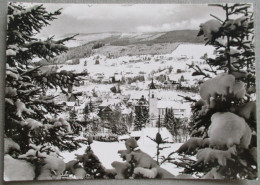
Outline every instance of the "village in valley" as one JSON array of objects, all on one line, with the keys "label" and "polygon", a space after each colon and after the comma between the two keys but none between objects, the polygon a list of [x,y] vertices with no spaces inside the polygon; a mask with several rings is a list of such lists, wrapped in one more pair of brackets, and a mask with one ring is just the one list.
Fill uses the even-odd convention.
[{"label": "village in valley", "polygon": [[[147,55],[114,57],[95,54],[87,58],[80,58],[77,64],[72,64],[72,60],[66,61],[66,63],[50,66],[51,70],[64,71],[68,71],[76,73],[87,72],[87,75],[82,78],[69,88],[69,93],[65,94],[58,90],[54,89],[47,90],[45,94],[55,96],[56,103],[65,105],[67,111],[59,115],[68,120],[72,119],[76,121],[86,123],[86,133],[94,135],[109,140],[109,138],[125,139],[131,136],[141,137],[141,130],[158,127],[159,122],[163,126],[164,119],[167,110],[172,110],[174,117],[180,121],[183,128],[182,132],[188,132],[187,127],[191,109],[191,101],[184,100],[186,96],[196,98],[197,86],[201,78],[192,76],[192,70],[188,65],[206,65],[203,59],[204,54],[213,55],[213,51],[211,47],[195,44],[180,44],[172,53],[163,55]],[[146,119],[139,126],[135,124],[138,117],[138,111],[142,109],[147,112]],[[176,142],[183,142],[187,139],[187,135],[179,134],[184,138],[172,138]],[[202,48],[195,54],[187,52],[197,47]]]}]

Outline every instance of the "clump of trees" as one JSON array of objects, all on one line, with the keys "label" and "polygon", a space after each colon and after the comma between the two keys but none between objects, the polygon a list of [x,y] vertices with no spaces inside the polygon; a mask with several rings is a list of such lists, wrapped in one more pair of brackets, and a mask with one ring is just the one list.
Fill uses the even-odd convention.
[{"label": "clump of trees", "polygon": [[180,120],[181,119],[175,118],[174,114],[173,109],[166,109],[166,111],[163,122],[161,126],[166,127],[172,135],[176,142],[177,140],[178,142],[178,138],[177,138],[181,133],[180,134],[183,124],[184,123]]},{"label": "clump of trees", "polygon": [[140,130],[145,127],[149,120],[149,112],[148,108],[144,107],[136,107],[135,110],[134,128],[134,130]]},{"label": "clump of trees", "polygon": [[98,43],[94,43],[94,46],[93,44],[92,49],[97,49],[103,47],[105,44],[101,42],[96,42]]}]

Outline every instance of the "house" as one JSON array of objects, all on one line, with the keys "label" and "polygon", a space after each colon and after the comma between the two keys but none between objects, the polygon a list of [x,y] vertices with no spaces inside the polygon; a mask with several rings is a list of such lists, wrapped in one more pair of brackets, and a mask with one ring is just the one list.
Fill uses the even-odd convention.
[{"label": "house", "polygon": [[76,102],[66,102],[66,106],[68,107],[68,110],[72,110],[76,105]]},{"label": "house", "polygon": [[101,83],[107,84],[105,83],[111,83],[112,81],[113,80],[109,77],[105,77],[105,78],[101,80]]},{"label": "house", "polygon": [[97,81],[101,81],[104,77],[104,73],[97,73],[93,75],[92,79]]},{"label": "house", "polygon": [[132,109],[128,107],[124,106],[122,106],[121,109],[122,110],[121,113],[123,117],[126,116],[130,115],[132,113]]},{"label": "house", "polygon": [[125,74],[125,78],[127,79],[128,78],[133,78],[135,76],[133,72],[129,71],[128,70]]},{"label": "house", "polygon": [[183,60],[188,59],[187,55],[181,55],[176,59]]},{"label": "house", "polygon": [[100,109],[104,108],[108,106],[114,107],[115,106],[120,106],[122,103],[121,99],[117,99],[111,98],[112,99],[107,99],[102,102],[99,106],[99,108],[102,108]]},{"label": "house", "polygon": [[79,103],[79,100],[75,94],[72,94],[68,96],[67,101],[70,102],[75,102],[78,107]]},{"label": "house", "polygon": [[177,86],[179,83],[173,80],[168,80],[170,79],[166,80],[163,82],[163,88],[166,89],[170,90],[178,88],[177,87]]},{"label": "house", "polygon": [[84,112],[86,105],[87,104],[83,103],[79,106],[76,106],[75,109],[78,114],[82,114],[83,116]]},{"label": "house", "polygon": [[98,97],[91,97],[90,101],[92,105],[93,109],[98,109],[99,107],[99,105],[101,105],[103,101],[102,98]]},{"label": "house", "polygon": [[80,105],[89,101],[89,99],[85,96],[87,95],[83,95],[83,94],[79,96],[77,96],[77,98],[79,101],[79,105]]},{"label": "house", "polygon": [[125,104],[126,103],[130,100],[130,95],[124,95],[122,96],[122,100]]},{"label": "house", "polygon": [[161,120],[163,120],[166,113],[166,109],[172,109],[175,117],[178,118],[183,118],[187,116],[186,109],[187,108],[186,105],[185,105],[180,102],[178,102],[170,100],[159,100],[157,104],[158,116],[160,116]]},{"label": "house", "polygon": [[129,99],[127,102],[128,107],[129,106],[132,106],[133,104],[133,100]]},{"label": "house", "polygon": [[101,109],[100,110],[98,114],[99,117],[103,120],[110,120],[110,119],[112,115],[113,111],[110,107],[111,106],[107,106]]},{"label": "house", "polygon": [[121,99],[116,99],[110,98],[112,99],[107,99],[105,100],[98,106],[99,110],[99,116],[100,116],[102,120],[108,120],[112,114],[113,111],[116,106],[121,106],[122,104],[122,103]]},{"label": "house", "polygon": [[123,78],[123,76],[121,75],[115,75],[115,82],[121,82]]},{"label": "house", "polygon": [[137,83],[135,82],[134,82],[130,84],[130,87],[134,89],[138,87]]},{"label": "house", "polygon": [[144,109],[148,110],[149,106],[148,108],[149,104],[148,102],[144,97],[144,95],[142,95],[142,96],[137,102],[135,105],[135,109],[137,112],[139,108],[139,110],[144,110]]},{"label": "house", "polygon": [[117,72],[115,72],[113,78],[112,77],[113,82],[121,82],[123,78],[122,71],[121,73]]},{"label": "house", "polygon": [[148,102],[145,98],[144,95],[142,95],[137,104],[141,106],[148,106]]}]

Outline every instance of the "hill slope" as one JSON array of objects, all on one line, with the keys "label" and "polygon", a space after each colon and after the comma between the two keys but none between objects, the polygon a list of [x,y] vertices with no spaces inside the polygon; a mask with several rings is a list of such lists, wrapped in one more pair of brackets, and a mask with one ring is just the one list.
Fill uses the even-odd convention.
[{"label": "hill slope", "polygon": [[173,43],[177,42],[186,43],[204,43],[204,41],[202,37],[197,37],[197,35],[199,31],[197,30],[178,30],[174,31],[171,31],[167,32],[154,40],[154,42],[159,43],[163,43],[168,42]]},{"label": "hill slope", "polygon": [[[107,33],[103,33],[79,34],[75,39],[77,40],[70,41],[67,46],[70,47],[69,51],[58,56],[51,62],[56,63],[63,63],[68,60],[87,57],[92,55],[93,53],[98,54],[107,55],[105,56],[111,55],[117,57],[129,55],[158,54],[168,54],[173,52],[180,43],[203,43],[203,37],[197,37],[198,30],[176,30],[174,31],[165,32],[143,33],[121,33],[115,32]],[[93,50],[93,45],[98,42],[103,44],[104,46]]]},{"label": "hill slope", "polygon": [[125,34],[127,33],[113,35],[113,36],[98,40],[105,43],[109,43],[111,45],[122,46],[134,44],[147,44],[149,45],[159,43],[177,43],[175,42],[184,43],[202,43],[204,42],[202,37],[197,37],[197,35],[199,31],[197,30],[177,30],[173,31],[156,33],[132,33]]}]

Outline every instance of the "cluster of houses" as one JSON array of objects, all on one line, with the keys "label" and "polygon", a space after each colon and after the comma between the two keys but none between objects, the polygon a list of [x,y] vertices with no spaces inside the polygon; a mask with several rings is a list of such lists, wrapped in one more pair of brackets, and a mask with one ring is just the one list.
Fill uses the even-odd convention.
[{"label": "cluster of houses", "polygon": [[[79,121],[85,121],[86,119],[99,120],[99,123],[102,125],[110,119],[115,109],[120,110],[122,117],[126,119],[123,120],[128,120],[130,114],[133,118],[136,109],[141,108],[145,108],[149,110],[149,122],[146,127],[156,127],[156,122],[159,118],[163,119],[166,113],[166,109],[172,109],[175,117],[180,118],[187,118],[187,108],[181,102],[172,100],[165,100],[160,94],[159,89],[157,89],[155,84],[153,80],[149,85],[149,93],[141,96],[136,95],[136,96],[125,94],[110,92],[111,93],[105,92],[93,93],[93,91],[87,92],[80,92],[72,91],[70,94],[58,93],[55,91],[47,91],[48,95],[52,95],[55,96],[55,101],[60,104],[63,104],[66,108],[66,112],[63,114],[66,119],[70,119],[70,112],[73,110],[76,114],[76,119]],[[133,130],[133,125],[134,119],[131,119],[132,123],[128,124],[130,125],[129,130]],[[86,106],[88,109],[88,114],[86,118]]]}]

